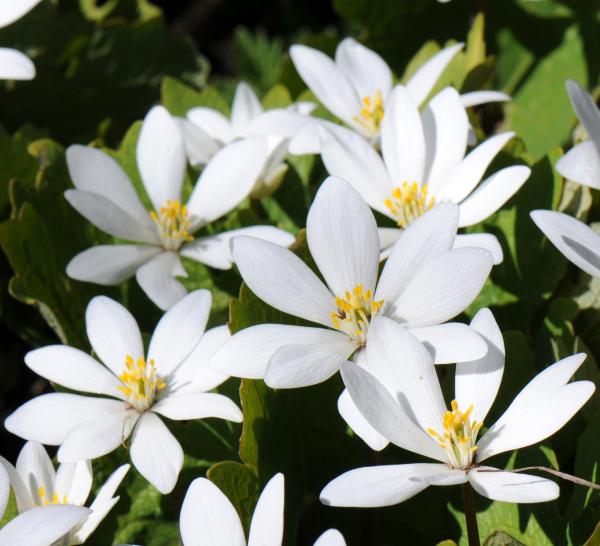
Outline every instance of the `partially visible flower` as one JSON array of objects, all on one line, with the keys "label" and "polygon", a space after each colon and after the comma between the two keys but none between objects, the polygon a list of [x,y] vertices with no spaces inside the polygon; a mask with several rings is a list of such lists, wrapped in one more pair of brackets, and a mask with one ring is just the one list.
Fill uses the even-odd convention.
[{"label": "partially visible flower", "polygon": [[87,396],[59,392],[40,396],[24,404],[6,419],[5,425],[8,430],[24,438],[50,445],[60,445],[57,455],[59,462],[68,463],[101,457],[122,445],[132,435],[130,453],[133,464],[139,472],[163,494],[170,492],[174,487],[183,464],[183,451],[178,441],[168,429],[159,416],[175,420],[187,420],[214,417],[241,423],[243,415],[234,402],[225,396],[209,392],[228,378],[208,368],[208,359],[229,336],[226,325],[204,332],[211,306],[211,292],[200,290],[188,294],[161,318],[152,336],[146,357],[140,331],[132,315],[119,303],[102,296],[92,299],[86,311],[86,325],[90,344],[101,363],[80,350],[62,345],[49,346],[29,352],[24,359],[28,367],[47,379],[69,389],[99,396]]},{"label": "partially visible flower", "polygon": [[[247,541],[238,515],[234,507],[225,495],[210,481],[204,478],[195,479],[190,486],[184,500],[180,517],[180,531],[184,546],[251,546],[282,546],[284,523],[284,474],[276,474],[265,486],[256,504]],[[346,546],[345,540],[339,532],[333,529],[326,532],[315,542],[314,546]]]},{"label": "partially visible flower", "polygon": [[241,82],[237,86],[232,106],[230,120],[218,111],[207,107],[195,107],[188,111],[186,120],[180,121],[183,132],[187,155],[192,165],[200,165],[207,162],[216,152],[226,145],[238,140],[258,136],[266,137],[268,149],[266,162],[251,193],[253,197],[258,198],[272,193],[277,190],[287,171],[285,159],[288,154],[289,139],[312,118],[307,117],[314,108],[314,104],[305,102],[293,104],[286,108],[280,108],[264,111],[255,93],[248,84]]},{"label": "partially visible flower", "polygon": [[[295,45],[290,48],[290,55],[297,71],[310,89],[326,108],[349,127],[374,144],[378,143],[383,120],[387,114],[387,108],[393,85],[393,75],[387,63],[376,53],[350,38],[340,41],[333,60],[321,51],[302,45]],[[426,62],[406,83],[406,89],[416,108],[426,100],[446,67],[462,47],[462,42],[442,50]],[[318,153],[315,128],[319,121],[305,127],[295,138],[290,148],[293,153]],[[508,95],[494,91],[477,91],[464,95],[465,107],[492,101],[503,101],[511,99]]]},{"label": "partially visible flower", "polygon": [[[474,330],[461,323],[444,323],[463,311],[478,294],[492,267],[492,257],[487,251],[477,248],[452,249],[456,232],[458,209],[453,205],[441,205],[412,224],[396,243],[378,279],[379,245],[375,220],[368,206],[350,186],[339,179],[329,178],[321,186],[310,209],[307,220],[307,240],[309,249],[325,283],[294,253],[270,243],[250,237],[236,237],[232,242],[232,253],[244,281],[254,293],[272,307],[315,324],[311,326],[263,324],[247,328],[235,334],[211,359],[211,367],[236,377],[261,378],[272,388],[296,388],[320,383],[334,375],[347,358],[359,359],[370,342],[370,321],[377,316],[388,316],[412,332],[430,348],[437,364],[480,358],[488,348],[485,342]],[[345,403],[339,407],[342,415],[357,433],[362,436],[363,424],[352,418],[353,405]]]},{"label": "partially visible flower", "polygon": [[[35,67],[32,61],[24,54],[18,50],[7,48],[0,48],[0,79],[21,80],[29,80],[34,78],[36,73]],[[42,0],[5,0],[0,3],[0,28],[6,27],[21,18],[38,4]]]},{"label": "partially visible flower", "polygon": [[[60,464],[56,472],[44,447],[36,442],[27,442],[21,451],[17,460],[16,468],[5,459],[0,456],[0,464],[8,472],[15,495],[19,514],[40,506],[61,505],[84,506],[91,490],[93,478],[91,463],[87,461]],[[83,544],[118,501],[119,497],[112,497],[129,469],[129,465],[121,465],[108,479],[102,487],[90,507],[91,513],[62,537],[61,544],[65,546]]]},{"label": "partially visible flower", "polygon": [[[433,98],[421,114],[410,95],[408,88],[397,86],[390,97],[386,115],[381,126],[382,157],[362,138],[351,131],[339,127],[335,132],[322,128],[321,155],[328,172],[349,182],[373,208],[396,222],[399,229],[382,229],[382,247],[386,248],[417,218],[441,203],[455,203],[460,207],[459,227],[471,226],[482,221],[501,207],[523,184],[531,172],[528,167],[521,165],[502,168],[479,184],[481,179],[491,162],[514,133],[508,132],[489,138],[466,155],[469,126],[468,117],[459,95],[455,89],[448,87]],[[495,237],[487,234],[458,236],[460,246],[481,246],[493,253],[495,263],[502,262],[502,250]]]},{"label": "partially visible flower", "polygon": [[81,146],[71,146],[66,154],[70,174],[76,189],[65,192],[65,197],[74,208],[100,229],[111,235],[137,244],[100,245],[86,250],[74,257],[67,266],[67,274],[72,278],[104,285],[117,285],[135,274],[137,282],[152,301],[164,311],[186,295],[186,288],[173,277],[187,275],[179,258],[183,256],[218,269],[231,268],[229,240],[237,234],[253,235],[285,246],[292,243],[293,235],[272,226],[256,226],[200,237],[194,235],[199,229],[229,212],[247,197],[264,165],[267,147],[263,138],[249,139],[226,146],[204,168],[186,204],[181,201],[186,162],[182,136],[176,123],[163,106],[151,109],[144,121],[137,145],[137,163],[143,184],[154,209],[148,212],[124,171],[110,156],[99,150]]},{"label": "partially visible flower", "polygon": [[[91,513],[89,509],[70,505],[50,505],[31,509],[19,515],[4,525],[0,530],[0,546],[49,546],[59,540]],[[10,490],[10,482],[6,469],[0,463],[0,520],[3,516],[8,502]]]},{"label": "partially visible flower", "polygon": [[365,368],[349,362],[342,367],[342,377],[355,403],[366,420],[381,434],[399,447],[440,462],[374,466],[352,470],[331,481],[321,492],[321,502],[332,506],[377,507],[398,504],[432,485],[453,485],[469,482],[478,493],[493,500],[521,503],[550,501],[558,497],[560,489],[553,481],[528,474],[500,470],[481,464],[494,455],[521,448],[540,442],[562,428],[594,393],[595,385],[588,381],[568,382],[585,358],[584,354],[573,355],[550,366],[537,375],[515,398],[501,417],[478,439],[485,419],[497,395],[504,368],[504,349],[501,332],[489,310],[483,310],[475,318],[489,345],[488,354],[480,360],[460,363],[456,368],[455,397],[448,411],[430,355],[412,335],[388,319],[378,317],[372,326],[373,335],[385,337],[386,344],[371,343],[367,345]]},{"label": "partially visible flower", "polygon": [[566,86],[574,111],[585,129],[589,139],[577,144],[562,157],[556,164],[556,170],[564,177],[591,188],[600,189],[600,112],[594,100],[579,84],[571,80],[567,80]]}]

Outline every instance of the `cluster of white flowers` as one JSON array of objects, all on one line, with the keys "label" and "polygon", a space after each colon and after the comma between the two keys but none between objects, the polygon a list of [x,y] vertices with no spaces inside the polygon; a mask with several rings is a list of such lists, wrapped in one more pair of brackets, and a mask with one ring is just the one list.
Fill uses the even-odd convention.
[{"label": "cluster of white flowers", "polygon": [[[525,387],[494,425],[481,432],[504,373],[504,341],[490,310],[481,308],[469,325],[451,321],[476,299],[493,266],[503,261],[501,247],[492,234],[460,235],[457,229],[479,223],[501,207],[526,182],[531,170],[522,164],[502,168],[481,181],[490,164],[514,133],[501,133],[475,145],[466,110],[473,105],[510,99],[500,92],[482,91],[462,95],[447,86],[426,102],[444,69],[463,45],[449,46],[430,59],[405,85],[394,85],[391,69],[376,53],[348,38],[339,43],[334,60],[311,48],[295,45],[290,52],[295,67],[315,96],[343,125],[312,117],[312,102],[264,112],[251,87],[241,82],[236,90],[230,119],[210,108],[192,108],[183,119],[156,105],[145,117],[137,143],[137,165],[146,195],[141,197],[121,166],[103,150],[76,145],[67,150],[68,169],[75,188],[64,193],[69,203],[91,223],[123,243],[96,246],[72,258],[66,269],[72,279],[115,286],[134,275],[141,288],[164,313],[146,348],[135,319],[123,305],[100,295],[88,304],[85,325],[94,356],[64,345],[44,346],[25,355],[28,368],[66,390],[32,398],[6,419],[5,428],[28,441],[14,466],[0,457],[0,513],[4,512],[12,486],[19,515],[0,530],[0,546],[82,544],[119,500],[113,496],[130,467],[124,464],[109,477],[88,509],[84,507],[92,486],[92,461],[128,443],[132,466],[164,495],[173,491],[185,459],[182,447],[163,421],[219,418],[241,423],[244,415],[230,398],[212,391],[231,376],[264,380],[272,388],[298,388],[321,383],[340,371],[346,388],[337,400],[341,417],[374,451],[391,443],[438,462],[355,468],[329,482],[320,495],[323,503],[334,506],[375,507],[400,503],[431,485],[470,484],[480,495],[505,502],[539,502],[555,499],[560,493],[554,481],[482,465],[491,456],[544,440],[567,423],[595,391],[590,381],[568,382],[585,358],[577,353],[546,368]],[[258,199],[275,191],[283,181],[288,155],[319,153],[329,175],[317,192],[306,219],[307,245],[318,272],[288,249],[295,237],[277,227],[263,225],[223,232],[198,232],[249,198]],[[188,293],[177,277],[186,276],[181,256],[223,270],[235,264],[247,286],[268,305],[313,325],[261,324],[230,334],[227,324],[205,331],[213,299],[207,289]],[[233,505],[212,482],[200,477],[191,484],[181,509],[180,530],[185,545],[244,546],[247,540]],[[600,114],[591,97],[574,82],[567,83],[574,108],[591,139],[576,145],[556,166],[561,175],[600,190]],[[533,211],[533,220],[568,258],[591,275],[600,276],[600,236],[582,223],[559,212]],[[283,534],[284,478],[280,473],[268,482],[256,506],[247,545],[280,546]],[[33,64],[19,52],[0,49],[0,78],[33,78]],[[456,363],[455,394],[448,410],[434,365]],[[1,3],[0,26],[14,21],[40,0]],[[203,169],[184,205],[183,195],[188,163]],[[315,542],[319,546],[346,544],[338,531],[329,530]],[[372,209],[391,219],[397,227],[378,227]],[[58,446],[56,471],[42,444]]]}]

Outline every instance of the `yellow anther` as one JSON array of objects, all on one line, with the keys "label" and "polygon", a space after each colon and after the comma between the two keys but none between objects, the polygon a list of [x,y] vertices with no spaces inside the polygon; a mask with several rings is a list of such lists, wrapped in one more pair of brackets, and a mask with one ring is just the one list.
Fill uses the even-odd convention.
[{"label": "yellow anther", "polygon": [[400,187],[395,187],[391,193],[391,198],[385,198],[384,203],[400,227],[406,227],[416,219],[435,206],[435,197],[428,197],[428,188],[427,184],[420,187],[417,182],[409,183],[405,180]]},{"label": "yellow anther", "polygon": [[380,127],[384,116],[384,110],[382,92],[378,89],[373,96],[366,96],[362,98],[362,106],[359,111],[358,115],[353,116],[353,120],[362,127],[365,132],[370,138],[378,135],[380,131]]},{"label": "yellow anther", "polygon": [[55,505],[60,504],[68,504],[68,499],[66,495],[63,495],[61,500],[58,493],[54,492],[49,500],[46,496],[46,490],[42,485],[38,490],[40,502],[42,506],[47,506],[51,504]]},{"label": "yellow anther", "polygon": [[359,284],[354,287],[351,291],[344,291],[344,298],[336,297],[335,302],[337,310],[330,314],[333,327],[344,332],[361,344],[365,343],[365,338],[371,318],[378,313],[383,305],[383,300],[379,301],[373,301],[373,293],[371,289],[364,290],[363,286]]},{"label": "yellow anther", "polygon": [[461,412],[457,400],[451,401],[451,411],[447,411],[442,418],[442,424],[444,429],[443,436],[430,427],[425,431],[446,451],[451,465],[456,468],[469,468],[472,464],[473,456],[477,449],[476,442],[478,433],[484,423],[469,419],[474,409],[473,405],[469,406],[466,411]]},{"label": "yellow anther", "polygon": [[125,396],[128,400],[130,404],[140,411],[144,411],[150,407],[154,401],[157,392],[165,388],[167,384],[156,374],[156,366],[153,359],[147,361],[143,358],[139,358],[135,360],[128,354],[125,359],[125,371],[119,377],[122,383],[118,388]]},{"label": "yellow anther", "polygon": [[184,242],[193,240],[193,236],[190,234],[191,224],[187,207],[183,205],[177,200],[168,200],[165,206],[161,207],[158,213],[155,210],[150,212],[151,219],[156,223],[164,246],[169,250],[176,249]]}]

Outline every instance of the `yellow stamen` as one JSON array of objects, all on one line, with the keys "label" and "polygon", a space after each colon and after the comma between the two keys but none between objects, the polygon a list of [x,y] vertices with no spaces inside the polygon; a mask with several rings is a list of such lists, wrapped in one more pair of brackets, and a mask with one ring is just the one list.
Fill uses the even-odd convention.
[{"label": "yellow stamen", "polygon": [[478,433],[484,423],[469,419],[473,411],[473,405],[469,406],[466,411],[460,412],[457,400],[451,401],[451,411],[447,411],[442,418],[442,423],[444,430],[443,435],[430,428],[425,431],[446,451],[451,465],[456,468],[468,468],[472,466],[473,457],[477,449],[476,442]]},{"label": "yellow stamen", "polygon": [[168,200],[165,206],[161,207],[158,213],[155,211],[150,211],[150,217],[156,224],[162,241],[165,248],[172,250],[176,249],[186,241],[192,241],[194,237],[190,234],[191,224],[188,209],[177,200]]},{"label": "yellow stamen", "polygon": [[49,500],[46,496],[46,492],[44,487],[40,486],[38,489],[39,498],[42,506],[62,504],[68,504],[68,499],[66,495],[64,495],[60,498],[57,492],[54,492]]},{"label": "yellow stamen", "polygon": [[377,90],[373,96],[366,96],[362,98],[362,105],[358,115],[353,116],[353,120],[363,128],[368,137],[372,137],[376,136],[380,133],[380,128],[384,115],[384,110],[382,94],[380,90]]},{"label": "yellow stamen", "polygon": [[427,184],[421,186],[416,182],[410,184],[405,180],[401,186],[393,189],[391,193],[391,197],[384,200],[385,205],[397,222],[398,226],[405,228],[416,219],[435,206],[435,197],[428,195],[428,188]]},{"label": "yellow stamen", "polygon": [[371,318],[379,312],[384,302],[383,300],[377,301],[373,301],[373,294],[371,288],[365,291],[362,285],[357,285],[351,291],[345,291],[344,298],[336,297],[335,302],[337,309],[330,314],[333,327],[346,333],[360,344],[364,344],[369,325]]},{"label": "yellow stamen", "polygon": [[131,355],[127,355],[125,361],[125,369],[119,378],[123,384],[117,387],[126,397],[131,405],[140,411],[144,411],[150,407],[154,401],[157,392],[165,388],[166,384],[156,372],[156,366],[153,359],[147,361],[143,358],[138,358],[135,362]]}]

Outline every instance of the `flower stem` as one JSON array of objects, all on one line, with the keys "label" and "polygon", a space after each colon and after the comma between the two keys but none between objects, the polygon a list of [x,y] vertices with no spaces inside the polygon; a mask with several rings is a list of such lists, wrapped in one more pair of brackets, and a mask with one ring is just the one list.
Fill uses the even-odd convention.
[{"label": "flower stem", "polygon": [[477,521],[474,502],[473,490],[469,482],[466,482],[461,485],[464,505],[464,510],[466,522],[468,539],[469,546],[480,546],[480,541]]}]

